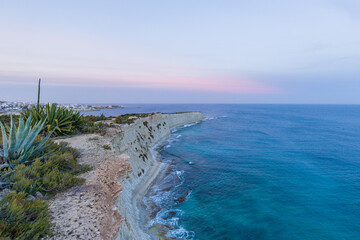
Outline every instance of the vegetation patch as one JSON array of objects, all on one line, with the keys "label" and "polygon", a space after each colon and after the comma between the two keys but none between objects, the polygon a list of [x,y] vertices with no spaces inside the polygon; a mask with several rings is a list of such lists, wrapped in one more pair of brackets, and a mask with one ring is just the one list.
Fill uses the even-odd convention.
[{"label": "vegetation patch", "polygon": [[[1,122],[5,125],[6,125],[10,126],[11,120],[11,115],[0,115],[0,122]],[[15,121],[19,121],[18,120],[20,116],[18,115],[12,115],[12,117]]]},{"label": "vegetation patch", "polygon": [[92,133],[101,134],[99,135],[104,136],[106,133],[106,131],[109,126],[108,124],[104,124],[103,122],[94,122],[96,123],[89,122],[85,122],[82,127],[81,132],[82,133]]},{"label": "vegetation patch", "polygon": [[97,133],[101,135],[105,135],[106,131],[106,130],[110,125],[111,127],[111,123],[109,124],[104,123],[103,121],[109,121],[113,119],[115,117],[105,117],[104,113],[99,116],[91,116],[93,115],[87,116],[82,116],[82,123],[80,131],[82,133]]},{"label": "vegetation patch", "polygon": [[103,145],[103,149],[107,150],[111,150],[111,146],[107,144],[105,145]]},{"label": "vegetation patch", "polygon": [[0,202],[0,239],[12,239],[16,240],[25,239],[40,239],[51,234],[50,229],[50,220],[47,202],[39,199],[33,200],[28,200],[28,194],[24,192],[10,192],[3,197]]},{"label": "vegetation patch", "polygon": [[53,129],[44,128],[48,120],[33,120],[31,113],[25,122],[22,116],[17,117],[18,125],[13,117],[2,117],[5,121],[0,124],[1,132],[0,157],[0,196],[2,197],[0,201],[0,239],[40,239],[50,236],[51,223],[48,208],[48,200],[57,193],[84,182],[78,175],[90,169],[90,167],[78,164],[77,159],[79,155],[78,151],[70,147],[64,143],[55,143],[49,137],[55,132],[57,127]]},{"label": "vegetation patch", "polygon": [[107,117],[103,114],[99,115],[101,116],[88,115],[90,116],[83,116],[83,120],[90,123],[90,122],[93,123],[100,121],[110,120],[114,117]]},{"label": "vegetation patch", "polygon": [[[83,179],[77,177],[78,174],[89,170],[88,166],[81,165],[76,162],[79,155],[78,151],[70,147],[65,143],[61,142],[60,144],[52,143],[48,151],[53,153],[35,159],[32,164],[27,166],[23,164],[17,166],[7,180],[11,186],[10,189],[20,192],[26,192],[35,196],[36,192],[39,192],[46,197],[50,197],[57,193],[65,190],[77,184],[83,183]],[[5,170],[4,174],[6,174]]]},{"label": "vegetation patch", "polygon": [[136,119],[140,118],[144,118],[153,115],[157,114],[155,113],[138,113],[134,114],[128,114],[120,115],[115,118],[114,122],[120,124],[130,124],[134,123]]},{"label": "vegetation patch", "polygon": [[[35,107],[27,110],[18,116],[0,116],[0,127],[1,131],[0,138],[0,239],[16,239],[20,240],[35,239],[48,239],[51,235],[51,218],[48,208],[48,201],[56,194],[86,181],[78,175],[90,170],[90,166],[80,165],[77,160],[79,155],[77,150],[70,147],[65,143],[56,143],[50,138],[61,136],[83,133],[97,133],[103,135],[111,124],[104,121],[112,121],[119,124],[132,124],[136,119],[152,116],[156,113],[134,114],[127,114],[115,117],[95,116],[84,116],[79,113],[54,104],[50,104],[43,106]],[[155,138],[151,133],[152,129],[147,121],[143,121],[143,125],[148,128],[151,138]],[[138,142],[145,139],[143,135],[137,133]],[[142,161],[146,161],[149,157],[145,154],[141,154]],[[110,150],[111,145],[103,145],[103,149]],[[144,172],[143,168],[137,175],[141,176]],[[96,136],[88,140],[97,140]],[[157,128],[162,126],[158,123]]]},{"label": "vegetation patch", "polygon": [[34,107],[23,112],[22,115],[25,120],[31,118],[33,123],[34,124],[45,121],[44,128],[43,126],[42,133],[45,134],[49,134],[51,131],[54,136],[61,136],[73,134],[80,131],[82,124],[82,117],[80,113],[64,107],[59,106],[56,104],[48,104],[44,106]]}]

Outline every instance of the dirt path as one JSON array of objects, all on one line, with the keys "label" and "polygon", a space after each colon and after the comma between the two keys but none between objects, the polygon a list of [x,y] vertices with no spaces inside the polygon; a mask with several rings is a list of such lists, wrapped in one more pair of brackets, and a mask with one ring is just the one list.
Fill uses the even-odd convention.
[{"label": "dirt path", "polygon": [[130,169],[127,155],[116,155],[112,149],[107,149],[103,146],[111,146],[110,139],[117,133],[116,129],[110,129],[106,137],[94,134],[81,135],[68,138],[61,140],[70,144],[70,146],[79,150],[80,154],[79,163],[91,165],[94,169],[80,176],[87,180],[83,185],[75,187],[66,192],[59,194],[51,201],[50,208],[53,218],[54,229],[53,229],[54,235],[52,239],[65,239],[69,240],[76,239],[105,239],[113,239],[116,235],[122,222],[122,218],[118,211],[117,207],[113,204],[123,187],[119,183]]}]

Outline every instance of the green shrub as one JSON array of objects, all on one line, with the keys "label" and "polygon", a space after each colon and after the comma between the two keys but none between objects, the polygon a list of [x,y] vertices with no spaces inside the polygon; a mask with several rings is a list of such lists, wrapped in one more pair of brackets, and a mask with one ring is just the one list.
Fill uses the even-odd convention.
[{"label": "green shrub", "polygon": [[51,161],[48,161],[44,163],[38,158],[31,166],[20,165],[16,167],[16,172],[10,176],[9,180],[14,184],[10,188],[19,192],[23,191],[33,195],[37,192],[40,192],[44,194],[54,194],[62,191],[74,186],[75,185],[83,182],[84,180],[79,178],[68,172],[61,171],[55,163]]},{"label": "green shrub", "polygon": [[105,117],[104,113],[99,116],[92,116],[94,115],[86,116],[82,116],[82,121],[81,132],[84,133],[100,133],[98,134],[103,135],[106,133],[106,129],[110,126],[108,124],[104,124],[104,123],[100,121],[110,120],[114,117]]},{"label": "green shrub", "polygon": [[48,208],[48,204],[44,201],[38,199],[34,201],[27,199],[27,194],[23,192],[18,193],[14,192],[10,192],[3,197],[0,202],[0,239],[28,240],[33,239],[40,239],[50,234],[50,222]]},{"label": "green shrub", "polygon": [[[125,114],[117,116],[116,117],[114,121],[115,123],[122,124],[130,124],[135,122],[136,118],[142,118],[147,117],[151,115],[153,115],[156,113],[138,113],[136,114]],[[128,119],[131,117],[137,117],[135,118]]]},{"label": "green shrub", "polygon": [[77,184],[83,183],[84,180],[75,176],[89,169],[87,167],[77,163],[78,152],[74,149],[69,147],[64,143],[57,144],[52,142],[51,148],[53,153],[41,158],[37,158],[31,165],[27,166],[23,164],[19,165],[15,168],[7,179],[11,189],[20,192],[25,192],[33,195],[37,192],[40,192],[44,194],[54,194],[65,190],[72,187]]},{"label": "green shrub", "polygon": [[81,131],[83,133],[97,133],[101,135],[105,135],[106,131],[106,129],[110,126],[101,122],[97,123],[93,123],[89,122],[83,125]]},{"label": "green shrub", "polygon": [[28,109],[21,114],[27,120],[31,115],[35,123],[36,122],[41,121],[47,121],[41,133],[47,134],[53,131],[54,136],[62,136],[77,133],[82,125],[82,121],[81,114],[70,109],[64,108],[66,107],[61,107],[56,104],[47,104],[47,105],[39,107],[39,109],[34,107],[35,108]]},{"label": "green shrub", "polygon": [[107,150],[111,150],[111,146],[107,144],[105,145],[103,145],[103,149]]},{"label": "green shrub", "polygon": [[82,116],[83,120],[86,122],[90,123],[94,123],[98,121],[102,121],[111,119],[112,118],[114,117],[107,117],[103,114],[102,114],[99,116],[90,115],[86,116]]},{"label": "green shrub", "polygon": [[[55,122],[56,126],[55,130],[60,134],[71,134],[81,130],[84,123],[81,118],[80,114],[75,114],[80,120],[71,123],[71,132],[61,130],[64,125],[57,119],[49,121],[47,117],[33,118],[30,111],[25,124],[22,116],[19,117],[19,123],[17,128],[12,117],[2,118],[9,126],[1,126],[3,144],[0,144],[0,191],[6,188],[12,192],[6,194],[0,201],[0,239],[9,240],[13,239],[20,240],[40,239],[45,238],[51,234],[50,227],[51,223],[47,200],[57,193],[72,187],[77,184],[83,183],[84,179],[78,177],[78,174],[90,170],[90,166],[80,165],[77,161],[79,154],[77,150],[70,147],[65,143],[55,143],[51,141],[49,134],[44,139],[39,136],[40,132],[46,133],[52,133],[51,128],[51,122]],[[49,104],[47,109],[42,108],[38,111],[45,111],[55,116],[58,114],[49,112],[64,112],[58,108],[49,108]],[[48,125],[44,128],[45,120]],[[34,123],[34,119],[39,122]],[[39,195],[41,199],[36,199]],[[64,128],[68,129],[68,125]]]},{"label": "green shrub", "polygon": [[[47,199],[57,193],[84,182],[84,179],[78,177],[77,175],[90,169],[87,165],[80,165],[77,161],[79,154],[77,150],[68,146],[66,143],[54,143],[50,141],[46,152],[38,158],[33,159],[29,165],[21,164],[17,165],[13,170],[9,168],[1,171],[0,182],[6,183],[7,187],[12,191],[3,197],[0,203],[0,239],[40,239],[50,234],[50,214],[48,211],[48,205],[46,200],[35,200],[34,196],[36,196],[38,192],[42,193],[44,199]],[[0,188],[4,188],[3,184]]]}]

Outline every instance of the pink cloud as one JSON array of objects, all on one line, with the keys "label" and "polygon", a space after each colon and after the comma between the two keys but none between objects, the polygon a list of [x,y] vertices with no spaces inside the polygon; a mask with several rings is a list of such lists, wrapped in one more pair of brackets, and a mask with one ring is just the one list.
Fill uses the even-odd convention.
[{"label": "pink cloud", "polygon": [[138,76],[134,77],[123,78],[128,79],[127,81],[121,80],[116,80],[110,81],[116,84],[123,84],[127,85],[129,84],[138,87],[158,88],[173,89],[177,89],[199,91],[226,92],[232,93],[251,94],[269,94],[279,92],[279,90],[273,87],[267,86],[267,85],[255,80],[244,79],[240,78],[222,77],[189,77],[167,76]]},{"label": "pink cloud", "polygon": [[[46,75],[42,77],[44,85],[59,86],[64,86],[113,87],[151,88],[154,89],[169,89],[212,92],[223,92],[245,94],[269,94],[281,92],[278,89],[267,85],[257,80],[243,78],[227,77],[180,76],[152,75],[118,75],[112,76],[108,75],[101,78],[102,74],[89,74],[87,77],[86,74],[80,74],[77,76],[71,75],[73,76],[52,76]],[[7,81],[2,80],[0,83],[10,83],[18,85],[36,85],[37,81],[37,77],[31,77],[19,76],[14,78],[6,77]]]}]

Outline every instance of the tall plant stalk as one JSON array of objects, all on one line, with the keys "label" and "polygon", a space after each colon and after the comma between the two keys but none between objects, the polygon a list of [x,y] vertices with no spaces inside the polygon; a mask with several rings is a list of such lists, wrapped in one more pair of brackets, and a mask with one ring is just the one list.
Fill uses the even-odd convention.
[{"label": "tall plant stalk", "polygon": [[41,78],[39,78],[38,87],[38,93],[37,104],[37,108],[39,111],[40,103],[40,90]]}]

